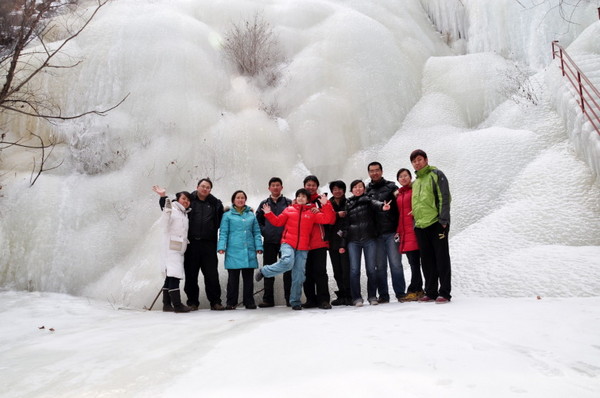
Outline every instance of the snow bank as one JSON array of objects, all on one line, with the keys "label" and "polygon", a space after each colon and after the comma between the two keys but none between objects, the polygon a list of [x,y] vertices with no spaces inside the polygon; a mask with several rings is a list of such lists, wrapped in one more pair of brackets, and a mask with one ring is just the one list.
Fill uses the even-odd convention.
[{"label": "snow bank", "polygon": [[415,397],[426,395],[452,397],[478,396],[501,397],[520,395],[543,397],[575,395],[582,398],[595,397],[600,386],[600,360],[597,354],[597,334],[600,316],[600,298],[585,298],[459,299],[448,305],[397,303],[361,308],[337,308],[331,311],[314,310],[292,311],[285,307],[219,312],[203,310],[189,314],[167,314],[160,312],[116,311],[105,302],[46,293],[0,292],[0,344],[3,397],[162,397],[200,396],[219,397],[273,397],[284,393],[286,397],[327,396],[341,395],[351,397],[376,395]]},{"label": "snow bank", "polygon": [[[587,116],[582,113],[578,99],[578,94],[566,77],[562,77],[558,58],[550,66],[550,72],[548,76],[548,85],[553,88],[553,97],[556,108],[565,121],[570,138],[578,153],[594,171],[596,175],[600,175],[600,134],[594,129]],[[600,34],[600,21],[589,27],[566,49],[569,55],[591,82],[597,90],[600,90],[600,45],[597,39]],[[596,120],[596,126],[600,126],[600,108],[596,108],[595,112],[598,116],[597,120],[592,112],[588,114]],[[594,96],[596,103],[600,105],[600,97]]]},{"label": "snow bank", "polygon": [[446,95],[456,100],[460,109],[457,114],[464,115],[464,123],[470,127],[478,125],[486,118],[490,111],[496,108],[505,99],[503,94],[508,91],[506,80],[506,75],[510,69],[511,64],[501,57],[491,53],[482,53],[463,56],[445,57],[430,57],[425,65],[423,81],[423,95],[435,93]]}]

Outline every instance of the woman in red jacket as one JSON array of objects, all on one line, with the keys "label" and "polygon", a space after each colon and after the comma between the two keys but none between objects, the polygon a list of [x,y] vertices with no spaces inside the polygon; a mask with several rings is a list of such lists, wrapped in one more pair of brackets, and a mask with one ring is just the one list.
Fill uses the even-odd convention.
[{"label": "woman in red jacket", "polygon": [[397,180],[401,186],[398,190],[396,198],[399,214],[399,218],[397,232],[397,237],[399,240],[399,252],[406,254],[411,268],[411,282],[407,290],[407,295],[400,301],[416,301],[424,295],[423,290],[423,281],[421,271],[421,265],[419,249],[416,236],[414,229],[414,220],[412,214],[412,207],[411,203],[412,195],[412,175],[408,169],[402,168],[397,172]]},{"label": "woman in red jacket", "polygon": [[255,277],[256,281],[260,281],[264,277],[273,277],[281,273],[292,270],[292,282],[290,294],[290,303],[293,310],[302,310],[301,302],[302,286],[305,279],[305,265],[310,243],[311,232],[315,223],[320,224],[325,223],[332,218],[336,218],[331,204],[328,200],[326,195],[321,195],[319,199],[322,206],[320,212],[314,213],[310,210],[315,206],[308,203],[309,194],[306,189],[299,189],[296,193],[296,203],[288,207],[278,216],[273,214],[269,205],[265,204],[262,208],[266,218],[273,226],[285,226],[281,241],[280,260],[272,265],[268,265],[258,270]]}]

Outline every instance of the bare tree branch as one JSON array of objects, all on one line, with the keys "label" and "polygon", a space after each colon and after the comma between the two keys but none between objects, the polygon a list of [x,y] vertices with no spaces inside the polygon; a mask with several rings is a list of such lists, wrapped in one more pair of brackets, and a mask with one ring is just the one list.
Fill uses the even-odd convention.
[{"label": "bare tree branch", "polygon": [[130,94],[128,94],[116,104],[106,109],[100,110],[91,110],[83,112],[78,114],[70,115],[62,115],[61,109],[58,109],[58,114],[45,114],[38,112],[32,103],[21,101],[17,101],[26,104],[35,111],[29,112],[16,107],[4,104],[0,104],[0,108],[8,110],[25,115],[29,116],[38,117],[49,120],[71,120],[80,118],[87,115],[92,115],[105,116],[111,111],[115,109],[121,105],[128,98]]},{"label": "bare tree branch", "polygon": [[[128,98],[129,93],[114,105],[100,109],[86,109],[79,112],[65,114],[52,97],[34,84],[34,79],[43,73],[73,68],[79,65],[83,61],[72,58],[64,53],[67,46],[85,30],[104,6],[112,0],[98,0],[85,17],[83,12],[77,14],[78,0],[13,0],[9,2],[0,2],[0,113],[12,113],[42,119],[50,123],[77,119],[89,115],[103,116],[118,107]],[[39,160],[34,156],[30,181],[30,185],[34,185],[42,173],[59,167],[63,161],[48,168],[47,162],[57,143],[52,139],[47,143],[38,133],[30,132],[31,136],[35,137],[40,141],[39,145],[24,143],[22,139],[7,141],[5,132],[0,137],[0,153],[9,148],[20,148],[39,151],[40,156]],[[66,37],[56,43],[49,43],[44,39],[57,28],[52,19],[62,13],[72,12],[80,18],[76,27],[72,25],[66,26]],[[60,54],[71,58],[69,63],[55,61]]]},{"label": "bare tree branch", "polygon": [[[55,147],[55,143],[53,142],[49,145],[44,145],[43,139],[37,134],[31,133],[31,134],[39,139],[40,143],[39,149],[41,150],[40,164],[38,168],[36,165],[36,160],[34,155],[32,170],[30,178],[30,187],[34,185],[37,180],[44,171],[49,171],[58,168],[63,163],[63,159],[56,165],[52,167],[46,168],[45,166],[48,159],[52,153]],[[46,154],[45,149],[50,148],[50,151]]]},{"label": "bare tree branch", "polygon": [[223,49],[225,56],[236,66],[240,73],[254,77],[263,74],[272,74],[270,83],[274,84],[277,79],[276,71],[276,67],[283,57],[280,48],[279,42],[271,26],[261,15],[257,13],[252,20],[246,20],[242,23],[234,24],[230,30],[224,35]]},{"label": "bare tree branch", "polygon": [[[55,49],[50,51],[46,48],[47,56],[37,68],[30,72],[16,85],[5,85],[0,93],[0,103],[7,97],[21,89],[43,70],[47,67],[51,59],[61,52],[68,43],[74,39],[86,28],[102,7],[106,5],[111,0],[97,0],[98,4],[92,13],[78,30],[71,34]],[[9,73],[12,82],[14,78],[14,72],[25,47],[23,47],[16,50],[11,63],[11,69]],[[34,21],[35,26],[31,26],[24,39],[27,38],[26,44],[29,42],[29,38],[33,33],[33,29],[40,24],[40,21],[44,13],[42,8],[38,13]],[[34,8],[35,4],[35,0],[28,0],[27,4]],[[43,45],[43,39],[40,34],[39,38]],[[47,3],[53,3],[47,0],[46,0]]]}]

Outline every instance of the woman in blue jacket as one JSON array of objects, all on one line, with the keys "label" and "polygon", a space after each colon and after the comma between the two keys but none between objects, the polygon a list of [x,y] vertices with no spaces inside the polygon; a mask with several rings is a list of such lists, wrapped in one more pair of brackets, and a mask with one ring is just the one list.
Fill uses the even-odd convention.
[{"label": "woman in blue jacket", "polygon": [[225,254],[225,267],[228,271],[227,296],[226,310],[232,310],[236,308],[239,295],[239,281],[241,272],[243,279],[243,303],[246,309],[257,309],[253,296],[253,270],[258,268],[257,254],[262,254],[263,247],[261,234],[258,222],[251,208],[246,205],[247,196],[243,191],[239,190],[232,195],[232,208],[224,214],[220,226],[219,239],[217,249],[218,253]]}]

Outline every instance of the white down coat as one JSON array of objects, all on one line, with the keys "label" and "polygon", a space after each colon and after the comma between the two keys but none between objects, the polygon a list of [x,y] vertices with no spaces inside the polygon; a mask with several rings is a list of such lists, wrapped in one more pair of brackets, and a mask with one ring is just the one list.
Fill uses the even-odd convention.
[{"label": "white down coat", "polygon": [[189,223],[186,209],[180,203],[167,200],[164,207],[161,219],[161,223],[163,227],[163,244],[162,263],[161,268],[163,272],[166,272],[166,276],[173,277],[180,279],[184,279],[184,255],[188,242],[188,233]]}]

